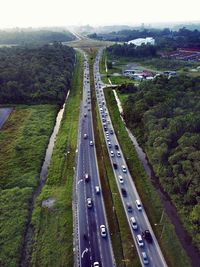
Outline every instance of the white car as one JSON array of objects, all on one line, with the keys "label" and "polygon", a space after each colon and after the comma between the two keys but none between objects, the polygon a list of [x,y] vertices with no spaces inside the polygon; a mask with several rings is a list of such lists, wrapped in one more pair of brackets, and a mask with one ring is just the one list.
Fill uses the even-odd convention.
[{"label": "white car", "polygon": [[136,237],[137,242],[140,247],[143,247],[144,245],[144,243],[141,235],[139,233]]},{"label": "white car", "polygon": [[137,199],[135,202],[137,208],[140,212],[142,210],[142,206],[140,200]]},{"label": "white car", "polygon": [[119,180],[119,183],[122,184],[124,183],[123,177],[120,175],[118,176]]},{"label": "white car", "polygon": [[146,252],[142,252],[142,256],[143,262],[145,265],[149,264],[148,258]]},{"label": "white car", "polygon": [[125,174],[127,171],[125,165],[120,166],[122,167],[122,170]]},{"label": "white car", "polygon": [[106,235],[106,229],[105,225],[100,225],[100,232],[102,237],[106,237],[107,233]]},{"label": "white car", "polygon": [[114,157],[114,153],[111,149],[110,153],[111,157]]},{"label": "white car", "polygon": [[134,230],[136,230],[138,227],[136,222],[135,217],[131,217],[130,220],[131,225]]},{"label": "white car", "polygon": [[117,156],[120,157],[121,157],[121,154],[118,150],[117,152]]},{"label": "white car", "polygon": [[99,262],[94,262],[93,265],[93,267],[100,267]]},{"label": "white car", "polygon": [[112,146],[111,142],[108,142],[108,147],[111,148]]},{"label": "white car", "polygon": [[91,140],[90,142],[90,146],[93,146],[93,141]]},{"label": "white car", "polygon": [[87,207],[90,208],[92,207],[92,199],[91,198],[87,198]]},{"label": "white car", "polygon": [[95,186],[96,195],[97,194],[101,193],[100,192],[100,187],[99,186]]},{"label": "white car", "polygon": [[84,139],[88,139],[86,138],[88,137],[86,133],[84,135]]}]

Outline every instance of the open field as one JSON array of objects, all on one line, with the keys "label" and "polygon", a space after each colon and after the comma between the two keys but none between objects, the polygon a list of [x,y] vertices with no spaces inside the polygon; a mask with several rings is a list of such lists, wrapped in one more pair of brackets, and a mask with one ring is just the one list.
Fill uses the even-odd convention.
[{"label": "open field", "polygon": [[149,219],[162,249],[167,262],[169,266],[175,266],[179,267],[184,266],[191,266],[190,262],[180,244],[174,230],[173,226],[166,215],[163,211],[163,207],[158,195],[155,189],[146,174],[141,163],[138,158],[137,154],[131,141],[128,136],[127,132],[121,119],[114,96],[113,92],[108,88],[104,90],[105,92],[107,104],[109,109],[113,125],[124,154],[126,158],[126,161],[141,198]]},{"label": "open field", "polygon": [[[73,266],[73,225],[72,202],[72,187],[74,171],[75,157],[75,153],[77,141],[78,125],[80,105],[80,101],[82,96],[83,63],[83,59],[79,52],[77,54],[77,60],[70,94],[66,104],[59,132],[57,137],[53,154],[46,183],[37,199],[32,219],[32,223],[34,230],[34,234],[33,238],[34,242],[33,247],[33,252],[30,266]],[[54,200],[53,207],[42,207],[42,201],[50,198]]]},{"label": "open field", "polygon": [[32,193],[39,180],[40,169],[43,162],[48,141],[54,125],[57,108],[55,105],[41,105],[37,106],[21,106],[15,107],[8,120],[4,125],[0,133],[0,183],[1,187],[0,206],[1,211],[0,234],[0,266],[17,266],[19,259],[19,252],[25,225],[27,220],[29,201],[31,199]]}]

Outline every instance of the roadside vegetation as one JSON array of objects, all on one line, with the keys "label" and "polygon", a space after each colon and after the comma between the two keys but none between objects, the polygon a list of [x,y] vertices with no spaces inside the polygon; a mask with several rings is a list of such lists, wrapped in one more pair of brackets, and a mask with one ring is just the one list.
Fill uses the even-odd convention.
[{"label": "roadside vegetation", "polygon": [[129,137],[124,125],[120,117],[119,111],[112,90],[106,88],[104,91],[105,93],[107,104],[116,133],[124,154],[126,158],[126,161],[138,191],[141,198],[149,219],[160,244],[165,257],[168,264],[168,266],[191,266],[189,260],[181,246],[175,233],[173,225],[170,223],[168,218],[164,211],[162,204],[156,191],[146,174],[141,163],[138,158],[132,142]]},{"label": "roadside vegetation", "polygon": [[69,89],[75,62],[75,54],[72,48],[65,46],[60,43],[55,43],[51,45],[37,46],[30,46],[6,48],[0,48],[0,104],[45,104],[43,103],[52,104],[63,104],[66,96]]},{"label": "roadside vegetation", "polygon": [[21,106],[15,107],[8,119],[8,120],[4,125],[0,132],[0,206],[1,219],[0,224],[0,265],[3,266],[13,267],[18,266],[20,254],[20,248],[25,227],[27,220],[29,204],[33,191],[37,186],[39,179],[40,171],[51,132],[53,128],[57,111],[57,106],[53,105],[38,105],[34,106]]},{"label": "roadside vegetation", "polygon": [[130,95],[124,105],[124,117],[128,125],[136,135],[138,140],[145,150],[155,173],[159,180],[163,188],[168,194],[175,205],[179,215],[185,228],[190,234],[194,243],[200,248],[200,231],[199,224],[200,220],[199,187],[199,176],[200,172],[199,165],[200,143],[200,111],[199,106],[200,100],[200,96],[199,92],[200,82],[199,78],[180,77],[169,79],[163,77],[149,83],[141,83],[138,89],[136,88],[134,94]]},{"label": "roadside vegetation", "polygon": [[0,34],[0,44],[16,44],[20,45],[36,43],[51,43],[56,41],[58,42],[62,42],[71,41],[75,39],[74,35],[67,31],[59,30],[61,31],[45,30],[41,30],[27,31],[29,30],[22,31],[24,30],[18,31],[2,31],[1,29]]},{"label": "roadside vegetation", "polygon": [[[73,266],[74,257],[73,250],[73,222],[72,199],[73,180],[76,152],[79,116],[82,87],[83,73],[83,59],[81,54],[77,51],[76,64],[72,84],[69,97],[66,103],[64,114],[56,141],[46,183],[37,199],[33,213],[32,220],[33,234],[33,251],[30,266]],[[50,199],[54,200],[52,206],[44,206],[42,201]]]}]

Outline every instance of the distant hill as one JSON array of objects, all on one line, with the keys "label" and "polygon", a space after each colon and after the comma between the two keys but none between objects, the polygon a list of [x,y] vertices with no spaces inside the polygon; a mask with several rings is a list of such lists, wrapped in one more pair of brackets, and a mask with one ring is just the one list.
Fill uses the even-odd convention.
[{"label": "distant hill", "polygon": [[0,30],[0,44],[17,44],[19,45],[33,43],[47,43],[56,42],[62,42],[71,41],[75,39],[75,36],[68,31],[63,30],[63,31],[42,30],[18,30],[14,31]]}]

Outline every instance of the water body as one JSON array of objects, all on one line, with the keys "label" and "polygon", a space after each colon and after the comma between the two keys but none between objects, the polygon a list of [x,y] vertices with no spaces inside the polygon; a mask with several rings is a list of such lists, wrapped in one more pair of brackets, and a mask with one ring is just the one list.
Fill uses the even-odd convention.
[{"label": "water body", "polygon": [[40,193],[45,183],[48,173],[48,168],[50,164],[54,146],[55,145],[56,137],[58,133],[65,108],[65,104],[68,98],[70,92],[69,90],[64,104],[60,110],[59,111],[57,115],[55,124],[54,129],[51,136],[49,140],[49,143],[47,148],[45,157],[40,174],[40,179],[39,184],[37,188],[33,193],[30,203],[29,207],[27,224],[26,226],[21,248],[21,255],[20,260],[19,267],[25,267],[29,266],[32,250],[31,235],[33,230],[31,226],[31,221],[35,200]]},{"label": "water body", "polygon": [[192,243],[192,239],[191,238],[188,234],[183,227],[179,218],[175,207],[170,200],[170,199],[166,192],[164,192],[160,183],[157,177],[155,177],[153,170],[148,161],[146,155],[138,143],[137,140],[130,130],[126,127],[126,124],[122,116],[123,112],[123,108],[122,107],[121,102],[115,90],[113,90],[118,107],[122,121],[124,122],[125,126],[130,138],[132,141],[138,156],[148,176],[151,180],[159,195],[163,205],[164,205],[166,214],[167,214],[175,228],[175,231],[179,239],[179,240],[186,252],[191,261],[193,267],[199,267],[200,252],[198,250]]},{"label": "water body", "polygon": [[[49,140],[49,143],[47,148],[44,162],[41,170],[40,177],[40,187],[42,187],[44,184],[46,180],[48,172],[48,167],[49,167],[52,155],[55,142],[56,138],[57,135],[60,127],[60,125],[63,115],[65,107],[65,102],[63,106],[60,110],[57,115],[56,121],[53,132]],[[66,99],[66,101],[69,95],[70,91],[69,90]],[[39,189],[41,190],[41,188]]]},{"label": "water body", "polygon": [[13,109],[14,108],[0,108],[0,129],[1,129],[8,118]]}]

